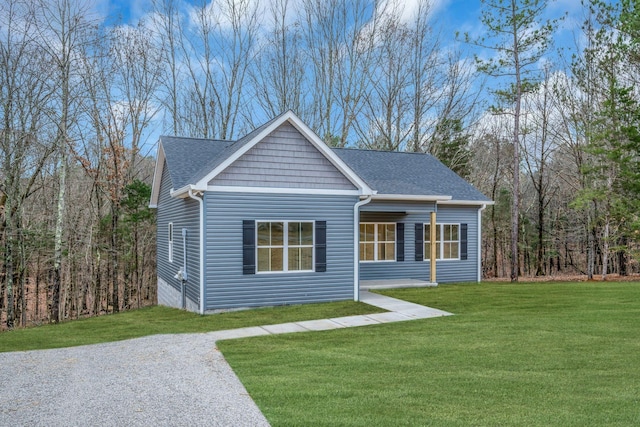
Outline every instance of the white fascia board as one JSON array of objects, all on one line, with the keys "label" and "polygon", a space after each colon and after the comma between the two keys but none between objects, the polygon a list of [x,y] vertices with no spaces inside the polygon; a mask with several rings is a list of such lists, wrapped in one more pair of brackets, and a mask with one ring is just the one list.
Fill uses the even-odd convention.
[{"label": "white fascia board", "polygon": [[222,172],[258,143],[275,130],[286,121],[287,121],[299,131],[336,167],[360,190],[358,194],[372,194],[373,190],[328,147],[325,143],[320,140],[318,136],[305,125],[292,111],[288,111],[277,120],[264,129],[251,140],[235,152],[212,171],[194,185],[199,188],[206,188],[208,183]]},{"label": "white fascia board", "polygon": [[151,196],[149,206],[149,208],[156,208],[159,200],[159,195],[163,170],[165,159],[165,155],[163,147],[161,142],[159,139],[158,144],[156,160],[156,164],[154,170],[154,174],[153,178]]},{"label": "white fascia board", "polygon": [[189,191],[196,192],[201,192],[205,191],[205,189],[199,188],[191,184],[182,187],[176,190],[172,189],[170,191],[170,196],[173,198],[185,198],[189,196]]},{"label": "white fascia board", "polygon": [[214,192],[228,192],[251,193],[289,194],[320,195],[338,195],[361,196],[361,192],[358,190],[347,190],[325,189],[286,188],[268,187],[227,186],[222,186],[214,185],[207,187],[207,191]]},{"label": "white fascia board", "polygon": [[413,195],[391,194],[373,194],[373,200],[396,200],[419,201],[427,201],[440,203],[442,202],[451,200],[452,196],[426,195]]},{"label": "white fascia board", "polygon": [[471,206],[478,206],[480,207],[486,205],[493,205],[496,203],[493,201],[483,201],[463,200],[448,200],[444,201],[438,201],[438,204],[444,205],[448,205]]}]

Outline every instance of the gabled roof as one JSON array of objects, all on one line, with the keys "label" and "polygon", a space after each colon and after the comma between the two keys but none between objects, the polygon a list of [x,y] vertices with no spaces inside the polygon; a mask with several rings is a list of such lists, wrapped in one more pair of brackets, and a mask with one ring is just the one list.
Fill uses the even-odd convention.
[{"label": "gabled roof", "polygon": [[362,194],[369,194],[373,192],[363,179],[359,176],[345,163],[309,128],[292,111],[287,111],[262,125],[236,141],[173,137],[160,136],[150,206],[156,208],[159,196],[160,181],[165,160],[169,169],[172,182],[173,195],[185,194],[189,189],[202,191],[206,190],[208,183],[249,150],[285,122],[290,123],[333,164],[340,172],[356,186]]},{"label": "gabled roof", "polygon": [[444,202],[449,196],[452,201],[489,203],[490,200],[462,178],[431,155],[422,153],[391,152],[355,149],[342,149],[334,148],[333,151],[358,173],[377,193],[378,197],[395,195],[402,196],[442,196]]},{"label": "gabled roof", "polygon": [[488,198],[431,155],[422,153],[389,152],[354,149],[331,149],[292,112],[288,111],[264,124],[236,141],[160,136],[150,207],[156,207],[158,202],[160,182],[165,160],[170,173],[173,196],[185,193],[189,190],[206,191],[208,183],[254,146],[285,122],[289,122],[359,189],[361,194],[373,195],[377,198],[431,200],[446,203],[455,203],[479,205],[493,203]]}]

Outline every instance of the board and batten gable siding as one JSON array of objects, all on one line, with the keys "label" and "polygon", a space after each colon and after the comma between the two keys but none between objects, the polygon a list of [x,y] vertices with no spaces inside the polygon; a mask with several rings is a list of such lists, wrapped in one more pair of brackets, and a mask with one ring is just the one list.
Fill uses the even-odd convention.
[{"label": "board and batten gable siding", "polygon": [[404,223],[404,261],[376,262],[360,262],[360,280],[411,279],[430,281],[430,261],[415,261],[415,223],[430,223],[430,213],[436,210],[437,223],[446,223],[467,224],[468,255],[466,260],[437,260],[437,283],[477,281],[477,215],[478,207],[459,207],[438,205],[436,209],[433,202],[418,202],[374,201],[361,208],[360,222],[397,222]]},{"label": "board and batten gable siding", "polygon": [[[181,283],[174,277],[183,264],[183,246],[182,229],[187,228],[187,272],[186,293],[187,299],[191,301],[191,306],[197,306],[199,302],[200,287],[199,248],[199,202],[189,198],[185,199],[171,198],[170,193],[172,183],[166,162],[162,174],[157,212],[157,275],[177,291],[181,292]],[[169,262],[168,253],[168,223],[173,223],[173,263]]]},{"label": "board and batten gable siding", "polygon": [[[356,196],[304,195],[251,193],[207,192],[204,199],[205,204],[206,258],[205,270],[206,284],[205,310],[348,300],[353,298],[353,206],[359,200]],[[326,272],[243,274],[243,220],[253,220],[326,221]]]},{"label": "board and batten gable siding", "polygon": [[357,189],[338,169],[293,126],[287,122],[279,127],[243,155],[219,175],[209,182],[208,185],[255,187],[290,188],[352,190]]}]

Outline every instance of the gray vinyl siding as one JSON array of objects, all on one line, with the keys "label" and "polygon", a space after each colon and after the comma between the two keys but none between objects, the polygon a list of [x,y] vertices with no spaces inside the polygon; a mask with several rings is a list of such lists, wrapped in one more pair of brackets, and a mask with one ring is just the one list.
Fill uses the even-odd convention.
[{"label": "gray vinyl siding", "polygon": [[279,127],[241,157],[218,176],[209,183],[210,185],[233,186],[287,188],[324,189],[354,190],[355,186],[321,153],[296,129],[287,122]]},{"label": "gray vinyl siding", "polygon": [[[182,229],[187,228],[187,271],[188,277],[186,289],[186,297],[199,305],[200,282],[199,265],[199,202],[190,198],[184,199],[175,199],[170,197],[170,192],[172,185],[167,165],[165,163],[161,182],[157,212],[157,274],[165,282],[180,292],[181,283],[173,277],[183,265],[183,250]],[[168,253],[168,223],[173,223],[173,263],[169,262]]]},{"label": "gray vinyl siding", "polygon": [[464,223],[468,224],[467,237],[468,245],[467,260],[439,260],[437,263],[437,281],[440,283],[463,282],[478,281],[478,275],[478,211],[479,207],[469,207],[439,206],[437,214],[437,223],[456,223],[460,224]]},{"label": "gray vinyl siding", "polygon": [[[360,222],[400,222],[405,223],[404,243],[405,251],[404,261],[378,262],[360,262],[360,280],[411,279],[430,280],[430,261],[415,261],[415,223],[430,223],[430,214],[435,208],[434,203],[426,202],[403,202],[375,201],[361,207]],[[436,223],[468,223],[468,260],[437,261],[437,279],[438,283],[473,281],[477,281],[477,207],[453,207],[437,206],[436,217]]]},{"label": "gray vinyl siding", "polygon": [[[358,198],[353,196],[326,196],[207,192],[205,196],[206,222],[206,311],[214,309],[346,300],[353,299],[353,207]],[[289,220],[326,221],[327,253],[327,272],[243,274],[242,243],[242,220]]]}]

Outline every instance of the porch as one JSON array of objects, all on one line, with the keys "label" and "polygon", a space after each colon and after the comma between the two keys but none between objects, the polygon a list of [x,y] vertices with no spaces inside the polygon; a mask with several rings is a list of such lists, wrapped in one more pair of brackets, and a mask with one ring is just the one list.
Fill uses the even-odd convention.
[{"label": "porch", "polygon": [[434,282],[416,279],[404,279],[389,279],[367,280],[360,280],[360,290],[390,289],[397,288],[422,287],[436,287],[438,284]]}]

